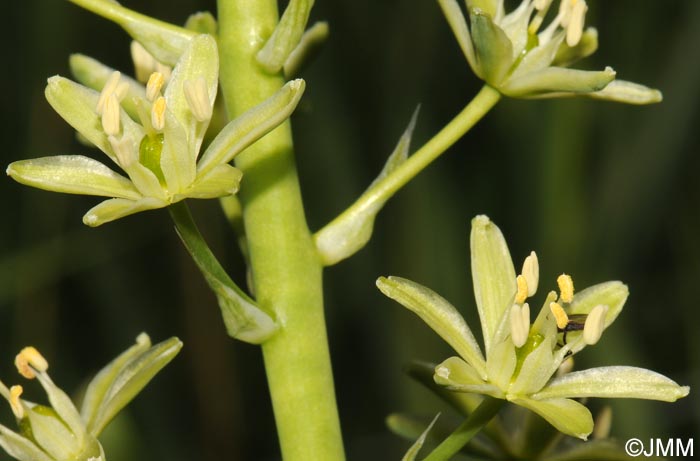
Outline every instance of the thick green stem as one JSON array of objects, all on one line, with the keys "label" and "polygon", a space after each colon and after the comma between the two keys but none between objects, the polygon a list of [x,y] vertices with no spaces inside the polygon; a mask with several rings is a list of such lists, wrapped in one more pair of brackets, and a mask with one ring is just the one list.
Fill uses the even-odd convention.
[{"label": "thick green stem", "polygon": [[[235,158],[236,164],[244,173],[240,194],[242,202],[256,301],[265,311],[273,313],[281,327],[279,332],[262,346],[264,358],[282,453],[285,461],[336,461],[345,459],[336,404],[324,316],[322,293],[322,267],[306,223],[294,160],[290,123],[286,122]],[[267,74],[256,61],[255,56],[272,32],[278,20],[277,0],[218,0],[220,35],[221,84],[229,116],[233,118],[267,98],[284,84],[282,76]]]},{"label": "thick green stem", "polygon": [[486,397],[485,399],[465,421],[422,461],[446,461],[459,452],[475,435],[481,431],[498,412],[505,400],[496,399],[491,397]]}]

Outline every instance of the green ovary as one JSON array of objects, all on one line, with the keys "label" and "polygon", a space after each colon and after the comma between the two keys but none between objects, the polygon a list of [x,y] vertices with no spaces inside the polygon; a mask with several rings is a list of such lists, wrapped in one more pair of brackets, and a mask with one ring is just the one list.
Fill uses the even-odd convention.
[{"label": "green ovary", "polygon": [[157,134],[144,136],[140,144],[139,151],[139,162],[153,172],[160,181],[161,185],[165,185],[165,179],[160,164],[164,138],[163,133],[155,133]]}]

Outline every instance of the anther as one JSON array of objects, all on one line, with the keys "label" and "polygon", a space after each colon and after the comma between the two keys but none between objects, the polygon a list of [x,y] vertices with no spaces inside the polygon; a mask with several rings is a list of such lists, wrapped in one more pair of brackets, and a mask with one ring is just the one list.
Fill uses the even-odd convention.
[{"label": "anther", "polygon": [[594,345],[599,341],[605,326],[606,315],[609,308],[605,305],[596,305],[588,315],[585,322],[583,332],[583,340],[588,345]]},{"label": "anther", "polygon": [[530,314],[529,305],[526,303],[521,306],[515,303],[511,308],[510,316],[511,338],[514,345],[519,348],[523,346],[527,341],[530,325]]},{"label": "anther", "polygon": [[153,71],[155,64],[155,59],[138,41],[132,41],[130,48],[132,60],[134,64],[136,78],[141,82],[146,82]]},{"label": "anther", "polygon": [[516,278],[517,291],[515,297],[515,303],[520,304],[524,303],[528,296],[528,285],[526,279],[523,275],[518,275]]},{"label": "anther", "polygon": [[163,130],[165,123],[166,102],[164,97],[160,95],[154,102],[151,111],[151,123],[154,129],[159,132]]},{"label": "anther", "polygon": [[16,418],[20,420],[24,418],[24,409],[20,400],[20,397],[23,392],[23,387],[19,385],[15,385],[10,387],[10,397],[9,401],[12,411]]},{"label": "anther", "polygon": [[560,300],[565,303],[571,303],[573,299],[574,289],[573,280],[569,275],[565,274],[561,274],[557,279],[557,283],[560,291]]},{"label": "anther", "polygon": [[202,122],[210,119],[212,115],[212,108],[208,93],[206,81],[203,77],[200,77],[194,81],[190,80],[185,80],[183,87],[186,99],[189,107],[194,116],[198,121]]},{"label": "anther", "polygon": [[607,439],[610,435],[613,414],[612,413],[612,408],[609,406],[604,406],[600,411],[596,417],[593,431],[592,436],[593,439]]},{"label": "anther", "polygon": [[162,73],[157,72],[153,72],[150,76],[146,88],[146,96],[149,101],[153,102],[160,94],[160,92],[165,83],[165,79]]},{"label": "anther", "polygon": [[585,20],[585,15],[587,11],[587,3],[583,0],[578,0],[574,5],[572,9],[570,18],[566,28],[567,33],[566,38],[566,42],[568,46],[572,47],[578,44],[582,36]]},{"label": "anther", "polygon": [[131,138],[127,136],[123,136],[120,140],[113,136],[109,136],[108,139],[120,166],[124,168],[128,168],[136,160],[133,142]]},{"label": "anther", "polygon": [[539,277],[539,266],[538,259],[536,254],[533,250],[529,256],[525,258],[522,269],[521,273],[524,277],[527,283],[528,297],[533,296],[536,292],[538,287]]},{"label": "anther", "polygon": [[32,379],[36,377],[36,371],[43,372],[48,369],[48,363],[44,357],[33,347],[29,346],[22,349],[15,359],[15,365],[19,373],[24,377],[28,379]]},{"label": "anther", "polygon": [[120,114],[121,110],[119,102],[115,94],[111,94],[107,99],[104,105],[101,121],[104,132],[109,136],[113,136],[118,134],[120,129]]},{"label": "anther", "polygon": [[534,8],[539,11],[545,10],[545,9],[549,7],[549,6],[553,0],[534,0],[533,5],[534,3]]},{"label": "anther", "polygon": [[100,94],[95,110],[98,115],[102,115],[105,106],[109,97],[117,91],[120,86],[120,72],[114,71],[110,76],[106,82]]},{"label": "anther", "polygon": [[560,304],[556,302],[551,302],[549,306],[551,311],[554,316],[557,327],[560,330],[564,330],[567,325],[569,321],[568,316]]},{"label": "anther", "polygon": [[561,363],[557,370],[557,376],[561,376],[565,375],[569,373],[573,370],[574,366],[574,361],[573,357],[568,357]]}]

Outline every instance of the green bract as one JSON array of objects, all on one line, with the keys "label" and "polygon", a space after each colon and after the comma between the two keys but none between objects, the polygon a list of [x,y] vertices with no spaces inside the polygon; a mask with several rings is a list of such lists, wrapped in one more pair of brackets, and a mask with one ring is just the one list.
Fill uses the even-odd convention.
[{"label": "green bract", "polygon": [[64,155],[13,162],[7,169],[7,174],[19,182],[50,191],[111,197],[87,212],[83,219],[84,224],[96,226],[141,211],[164,207],[187,198],[215,198],[237,193],[242,172],[229,164],[233,157],[287,119],[296,106],[304,90],[304,80],[292,80],[267,100],[230,122],[199,157],[199,151],[211,117],[218,84],[218,53],[215,39],[208,35],[200,35],[190,40],[167,81],[162,74],[154,72],[145,89],[132,80],[123,79],[117,71],[106,77],[105,68],[80,58],[74,58],[74,67],[81,71],[81,80],[102,85],[101,93],[59,76],[50,78],[46,90],[46,97],[54,109],[89,142],[96,146],[126,173],[126,177],[94,159],[78,155]]},{"label": "green bract", "polygon": [[172,360],[182,347],[182,343],[176,338],[171,338],[152,347],[149,336],[143,333],[137,337],[135,344],[120,355],[98,373],[88,386],[80,412],[65,392],[56,386],[47,373],[48,363],[34,348],[28,347],[22,350],[15,360],[18,370],[25,378],[38,380],[46,392],[50,406],[43,406],[19,398],[23,390],[21,386],[6,387],[0,380],[0,393],[9,403],[18,422],[19,434],[0,424],[0,446],[11,456],[20,461],[105,461],[105,455],[97,437],[114,416],[136,396],[160,370]]},{"label": "green bract", "polygon": [[650,370],[624,366],[613,366],[568,373],[557,373],[564,361],[584,348],[597,342],[603,332],[620,313],[628,295],[628,288],[620,282],[612,281],[599,284],[574,294],[572,278],[564,274],[558,278],[560,293],[549,292],[536,320],[531,324],[529,305],[525,300],[537,292],[539,268],[534,251],[525,261],[521,274],[517,276],[505,241],[498,227],[485,216],[477,216],[472,222],[471,245],[473,283],[485,347],[485,356],[464,319],[454,307],[436,293],[414,282],[396,277],[380,278],[376,283],[382,292],[417,314],[459,354],[444,361],[435,368],[434,381],[452,391],[480,394],[507,400],[536,412],[563,433],[585,439],[593,430],[593,420],[588,409],[574,399],[586,397],[619,397],[674,401],[688,394],[689,388],[680,386],[668,378]]},{"label": "green bract", "polygon": [[609,67],[601,71],[568,70],[567,66],[593,53],[597,48],[597,31],[592,28],[584,29],[584,21],[587,8],[585,0],[560,0],[559,10],[547,27],[539,30],[554,0],[523,0],[515,11],[505,14],[503,0],[465,0],[470,22],[469,26],[456,0],[438,0],[448,21],[471,68],[478,77],[507,96],[523,98],[543,98],[581,95],[633,104],[647,104],[661,101],[662,96],[659,91],[634,83],[616,80],[616,73]]}]

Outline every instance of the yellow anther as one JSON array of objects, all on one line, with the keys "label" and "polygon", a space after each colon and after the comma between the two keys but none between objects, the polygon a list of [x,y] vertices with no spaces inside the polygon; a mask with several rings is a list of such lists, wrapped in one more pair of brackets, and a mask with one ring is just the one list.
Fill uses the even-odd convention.
[{"label": "yellow anther", "polygon": [[19,385],[15,385],[10,387],[10,397],[9,402],[13,413],[17,419],[24,419],[24,409],[22,404],[20,400],[20,397],[23,392],[23,387]]},{"label": "yellow anther", "polygon": [[522,347],[527,342],[530,326],[530,312],[529,305],[526,303],[521,306],[515,303],[511,308],[510,317],[511,337],[513,344],[517,347]]},{"label": "yellow anther", "polygon": [[521,273],[525,279],[527,283],[527,287],[528,291],[527,296],[529,297],[533,296],[536,292],[538,287],[539,277],[539,266],[538,259],[536,254],[533,250],[528,257],[524,261]]},{"label": "yellow anther", "polygon": [[607,314],[609,308],[605,305],[597,305],[591,310],[586,319],[583,331],[583,340],[588,345],[592,345],[597,343],[602,335],[605,325],[606,314]]},{"label": "yellow anther", "polygon": [[113,136],[118,134],[120,130],[120,114],[121,110],[119,102],[115,94],[111,94],[107,99],[104,105],[101,121],[104,132],[109,136]]},{"label": "yellow anther", "polygon": [[120,166],[127,169],[136,159],[136,154],[133,142],[131,138],[127,136],[123,136],[120,140],[113,136],[109,136],[108,139]]},{"label": "yellow anther", "polygon": [[166,102],[164,97],[160,96],[154,101],[151,112],[151,123],[153,127],[156,131],[162,131],[165,124]]},{"label": "yellow anther", "polygon": [[[110,76],[106,82],[100,94],[95,110],[98,115],[102,115],[106,104],[109,98],[118,91],[124,91],[120,88],[125,88],[120,85],[120,79],[121,75],[119,71],[114,71]],[[127,85],[127,91],[128,89],[128,83]],[[118,96],[116,100],[119,100]]]},{"label": "yellow anther", "polygon": [[142,83],[146,83],[154,71],[161,73],[164,77],[165,81],[168,81],[172,70],[169,66],[164,65],[159,62],[138,42],[132,41],[130,51],[135,70],[136,79]]},{"label": "yellow anther", "polygon": [[186,80],[183,86],[185,97],[189,107],[196,120],[202,122],[210,119],[212,114],[212,106],[210,101],[206,81],[202,76],[195,80]]},{"label": "yellow anther", "polygon": [[146,88],[146,96],[149,101],[153,102],[160,94],[160,92],[163,87],[165,83],[165,79],[162,73],[157,72],[153,72],[150,76]]},{"label": "yellow anther", "polygon": [[517,291],[515,297],[515,303],[520,304],[524,303],[528,296],[528,285],[526,279],[523,275],[518,275],[516,278]]},{"label": "yellow anther", "polygon": [[572,277],[566,274],[562,274],[557,278],[557,282],[560,292],[560,300],[565,303],[571,303],[573,299],[574,291],[574,287]]},{"label": "yellow anther", "polygon": [[572,47],[578,44],[582,36],[585,20],[585,15],[587,11],[587,3],[583,0],[578,0],[575,4],[572,9],[570,18],[566,27],[566,42],[568,46]]},{"label": "yellow anther", "polygon": [[42,372],[46,371],[48,368],[48,363],[44,357],[33,347],[29,346],[22,349],[15,359],[15,364],[19,373],[24,377],[28,379],[32,379],[36,377],[35,371]]},{"label": "yellow anther", "polygon": [[557,328],[561,330],[565,328],[569,322],[568,316],[560,304],[556,302],[551,302],[549,306],[552,313],[554,315]]}]

